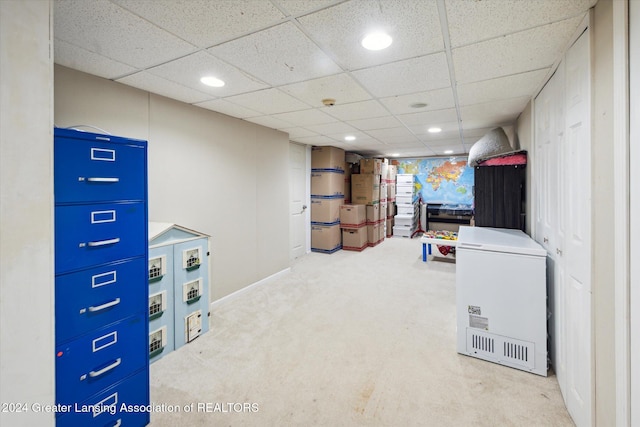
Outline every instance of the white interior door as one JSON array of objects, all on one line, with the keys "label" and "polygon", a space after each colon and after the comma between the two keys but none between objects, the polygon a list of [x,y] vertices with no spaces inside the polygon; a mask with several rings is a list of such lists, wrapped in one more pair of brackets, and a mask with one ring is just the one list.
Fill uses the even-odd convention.
[{"label": "white interior door", "polygon": [[309,187],[307,180],[309,173],[307,169],[307,147],[302,145],[291,142],[289,145],[290,191],[290,259],[298,258],[306,253],[307,243],[307,226],[309,222],[308,196],[307,191]]},{"label": "white interior door", "polygon": [[565,232],[562,244],[558,246],[557,254],[563,259],[566,306],[566,373],[567,389],[564,393],[568,410],[577,426],[591,426],[592,409],[591,278],[590,272],[591,260],[591,147],[590,114],[591,99],[590,92],[590,53],[589,30],[586,30],[568,51],[565,57],[565,103],[566,109],[565,146],[562,150],[564,159],[561,166],[566,174],[563,214],[562,220]]}]

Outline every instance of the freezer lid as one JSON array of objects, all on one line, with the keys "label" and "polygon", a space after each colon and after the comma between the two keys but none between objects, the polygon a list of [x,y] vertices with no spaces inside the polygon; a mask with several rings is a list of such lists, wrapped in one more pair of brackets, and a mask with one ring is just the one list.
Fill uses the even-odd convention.
[{"label": "freezer lid", "polygon": [[458,235],[458,249],[468,249],[519,254],[537,256],[546,256],[546,250],[540,245],[520,230],[499,228],[481,227],[461,226]]}]

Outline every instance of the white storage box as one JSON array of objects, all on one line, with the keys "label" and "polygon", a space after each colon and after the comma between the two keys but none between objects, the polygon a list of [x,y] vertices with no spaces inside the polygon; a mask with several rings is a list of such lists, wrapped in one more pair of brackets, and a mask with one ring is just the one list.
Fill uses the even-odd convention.
[{"label": "white storage box", "polygon": [[394,218],[395,226],[400,227],[414,227],[416,224],[416,217],[413,215],[396,215]]},{"label": "white storage box", "polygon": [[417,204],[396,204],[397,211],[397,215],[414,215],[417,209],[418,209]]},{"label": "white storage box", "polygon": [[396,182],[398,186],[403,185],[413,185],[414,183],[414,179],[415,175],[411,174],[397,174],[396,178]]},{"label": "white storage box", "polygon": [[415,232],[415,228],[393,226],[393,234],[394,236],[405,237],[412,237],[413,233]]},{"label": "white storage box", "polygon": [[396,197],[401,196],[412,196],[416,195],[415,187],[412,185],[410,186],[396,186]]},{"label": "white storage box", "polygon": [[412,206],[413,206],[414,202],[418,200],[416,195],[410,195],[406,196],[396,195],[396,204],[400,205],[401,204],[408,204]]}]

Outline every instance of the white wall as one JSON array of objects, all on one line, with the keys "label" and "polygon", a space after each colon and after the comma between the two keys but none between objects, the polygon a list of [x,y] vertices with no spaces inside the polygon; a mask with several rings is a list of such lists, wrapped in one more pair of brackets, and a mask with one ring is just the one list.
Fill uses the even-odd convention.
[{"label": "white wall", "polygon": [[27,403],[28,412],[0,412],[0,426],[41,426],[54,425],[54,413],[34,412],[32,403],[54,404],[53,263],[53,139],[52,132],[53,90],[51,5],[49,1],[34,0],[30,1],[0,1],[0,286],[0,403]]},{"label": "white wall", "polygon": [[216,300],[289,267],[288,166],[288,134],[169,99],[63,67],[55,66],[55,124],[62,127],[80,124],[93,125],[115,134],[148,140],[149,174],[149,216],[152,221],[173,222],[211,235],[211,296]]},{"label": "white wall", "polygon": [[612,226],[614,197],[614,181],[613,106],[613,29],[612,0],[604,0],[597,3],[594,13],[593,31],[592,98],[593,102],[592,119],[592,245],[592,321],[593,329],[592,338],[594,353],[594,418],[596,425],[611,425],[616,416],[615,411],[616,394],[615,385],[615,317],[614,259],[611,241],[613,232]]}]

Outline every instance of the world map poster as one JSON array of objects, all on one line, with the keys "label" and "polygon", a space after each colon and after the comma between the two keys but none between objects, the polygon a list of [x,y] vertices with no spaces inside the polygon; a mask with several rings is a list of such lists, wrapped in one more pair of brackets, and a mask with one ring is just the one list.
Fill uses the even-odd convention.
[{"label": "world map poster", "polygon": [[474,168],[468,167],[466,158],[457,158],[453,160],[449,158],[427,158],[423,159],[414,159],[392,160],[392,164],[398,165],[398,174],[416,174],[416,189],[421,198],[423,203],[436,203],[462,205],[473,205]]}]

